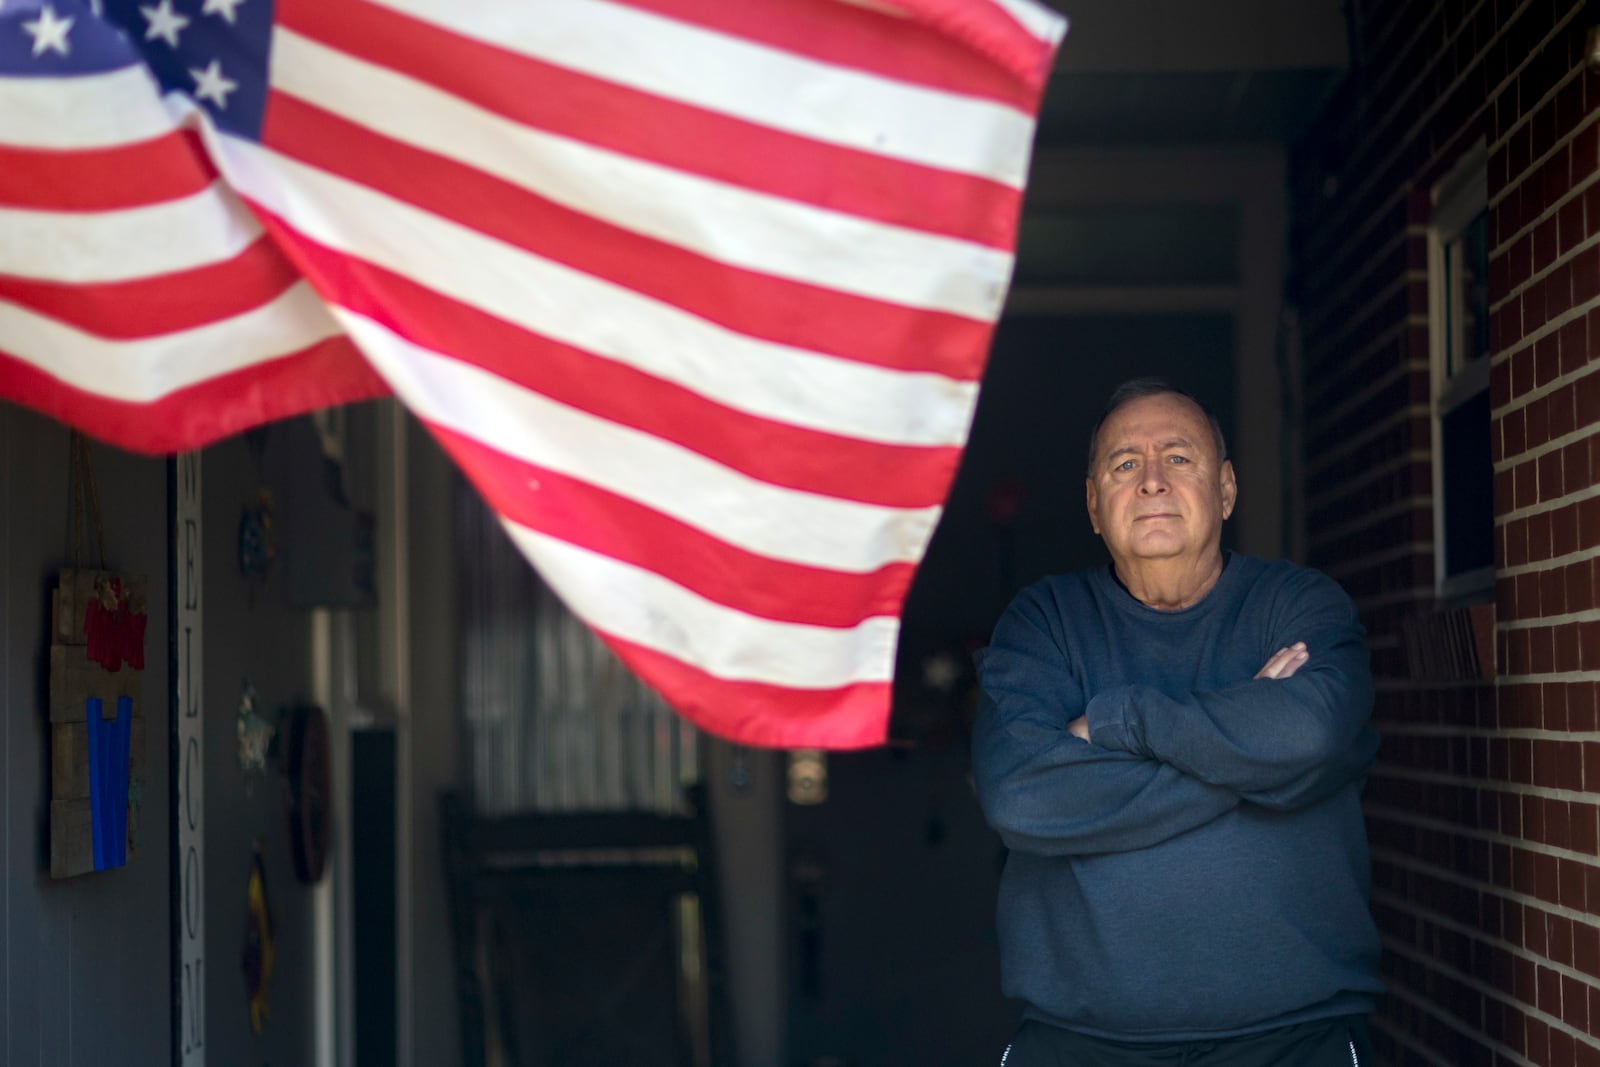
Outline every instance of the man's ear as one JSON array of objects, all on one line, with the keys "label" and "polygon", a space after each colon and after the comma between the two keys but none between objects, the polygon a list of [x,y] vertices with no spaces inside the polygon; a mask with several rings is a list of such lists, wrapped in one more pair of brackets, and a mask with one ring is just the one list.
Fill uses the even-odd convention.
[{"label": "man's ear", "polygon": [[1086,507],[1093,531],[1096,535],[1100,535],[1101,532],[1096,519],[1097,507],[1097,489],[1093,478],[1086,478],[1085,482],[1086,492]]},{"label": "man's ear", "polygon": [[1235,506],[1237,494],[1237,486],[1235,473],[1231,460],[1225,460],[1222,465],[1220,476],[1222,503],[1222,516],[1224,520],[1230,517]]}]

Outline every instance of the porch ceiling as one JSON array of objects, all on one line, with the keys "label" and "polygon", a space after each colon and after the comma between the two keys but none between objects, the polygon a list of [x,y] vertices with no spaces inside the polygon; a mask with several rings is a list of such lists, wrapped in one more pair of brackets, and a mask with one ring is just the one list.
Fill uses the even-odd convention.
[{"label": "porch ceiling", "polygon": [[1072,21],[1040,115],[1040,147],[1205,145],[1293,140],[1316,112],[1347,67],[1347,34],[1341,0],[1048,0]]}]

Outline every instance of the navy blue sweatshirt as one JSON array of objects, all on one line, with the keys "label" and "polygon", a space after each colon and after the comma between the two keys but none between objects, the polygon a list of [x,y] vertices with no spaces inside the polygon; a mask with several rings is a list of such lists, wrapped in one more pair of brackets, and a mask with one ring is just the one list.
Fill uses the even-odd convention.
[{"label": "navy blue sweatshirt", "polygon": [[[1003,992],[1026,1002],[1025,1015],[1090,1034],[1128,1041],[1180,1041],[1250,1033],[1312,1019],[1369,1012],[1378,991],[1378,938],[1368,910],[1369,862],[1359,794],[1377,749],[1368,654],[1353,604],[1334,582],[1313,570],[1232,554],[1212,591],[1187,610],[1158,612],[1134,599],[1107,568],[1038,581],[1015,598],[978,661],[982,695],[973,741],[974,774],[982,810],[1009,849],[998,905]],[[1304,640],[1310,657],[1290,679],[1253,679],[1276,650]],[[1087,714],[1090,742],[1070,735],[1067,723]]]}]

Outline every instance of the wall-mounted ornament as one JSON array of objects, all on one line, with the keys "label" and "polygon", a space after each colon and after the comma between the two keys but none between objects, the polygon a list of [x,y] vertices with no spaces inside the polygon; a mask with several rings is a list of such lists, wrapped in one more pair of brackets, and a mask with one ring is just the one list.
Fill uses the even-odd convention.
[{"label": "wall-mounted ornament", "polygon": [[[52,599],[49,702],[51,765],[50,871],[56,879],[124,866],[137,847],[137,826],[145,767],[145,723],[141,703],[147,609],[145,578],[76,566],[62,571]],[[74,536],[80,534],[86,519],[93,526],[103,568],[105,550],[86,439],[72,434],[72,495]],[[73,555],[81,563],[81,540]]]},{"label": "wall-mounted ornament", "polygon": [[828,792],[827,753],[819,749],[795,749],[787,754],[787,794],[790,802],[797,805],[816,805],[826,802]]},{"label": "wall-mounted ornament", "polygon": [[262,711],[260,695],[254,686],[247,680],[242,684],[241,695],[236,717],[236,730],[239,766],[246,777],[265,777],[272,768],[277,731],[276,723]]},{"label": "wall-mounted ornament", "polygon": [[240,520],[238,552],[240,572],[245,578],[258,582],[266,579],[278,555],[278,543],[273,495],[270,489],[262,488],[255,502],[244,509]]},{"label": "wall-mounted ornament", "polygon": [[258,838],[254,847],[250,874],[247,883],[246,913],[241,957],[251,1029],[259,1037],[269,1016],[270,985],[275,961],[275,935],[262,846]]},{"label": "wall-mounted ornament", "polygon": [[289,713],[284,759],[286,776],[285,799],[292,858],[297,879],[306,885],[321,880],[330,841],[331,807],[330,761],[326,718],[320,707],[302,704]]}]

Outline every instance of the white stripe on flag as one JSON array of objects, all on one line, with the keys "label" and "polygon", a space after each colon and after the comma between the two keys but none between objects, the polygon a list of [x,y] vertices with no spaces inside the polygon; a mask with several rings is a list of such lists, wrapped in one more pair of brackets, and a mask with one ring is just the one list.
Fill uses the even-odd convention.
[{"label": "white stripe on flag", "polygon": [[509,535],[574,613],[599,631],[653,649],[726,680],[758,682],[801,689],[828,689],[859,682],[891,681],[899,623],[892,617],[871,617],[854,627],[837,629],[765,620],[715,604],[655,574],[507,522]]},{"label": "white stripe on flag", "polygon": [[896,371],[824,356],[744,336],[665,303],[539,257],[405,203],[245,141],[221,135],[217,139],[222,166],[242,193],[313,241],[404,275],[426,287],[538,334],[623,363],[691,389],[724,405],[775,421],[876,442],[935,446],[964,444],[978,390],[976,382],[960,382],[939,375]]},{"label": "white stripe on flag", "polygon": [[936,308],[990,322],[998,316],[1010,276],[1012,255],[974,243],[879,223],[690,174],[530,128],[390,70],[364,62],[289,31],[275,33],[274,87],[400,142],[459,161],[575,210],[733,265],[826,288],[913,307]]},{"label": "white stripe on flag", "polygon": [[63,212],[0,208],[0,273],[60,283],[87,284],[115,282],[176,272],[226,261],[250,246],[262,233],[261,226],[235,193],[217,181],[210,186],[184,198],[141,207],[101,212]]},{"label": "white stripe on flag", "polygon": [[0,144],[58,150],[103,148],[151,140],[169,132],[177,125],[162,103],[157,85],[143,66],[132,66],[101,74],[34,78],[0,78]]},{"label": "white stripe on flag", "polygon": [[338,310],[335,316],[417,417],[479,441],[512,457],[569,475],[655,509],[733,545],[770,558],[848,572],[869,572],[889,563],[918,560],[939,518],[940,508],[900,509],[861,503],[775,486],[732,470],[681,446],[563,405],[469,364],[414,346],[368,318]]},{"label": "white stripe on flag", "polygon": [[1034,37],[1051,45],[1059,44],[1068,28],[1068,23],[1063,15],[1033,0],[991,0],[1009,14]]},{"label": "white stripe on flag", "polygon": [[147,403],[210,379],[289,355],[341,332],[336,322],[307,284],[299,281],[274,300],[236,316],[199,327],[140,340],[116,341],[94,336],[0,299],[0,340],[6,352],[85,392],[128,402]]},{"label": "white stripe on flag", "polygon": [[1020,188],[1025,182],[1034,121],[1022,112],[999,103],[874,76],[602,0],[533,6],[463,4],[456,0],[374,0],[384,6],[458,34],[663,97],[829,143],[935,167],[987,177]]}]

